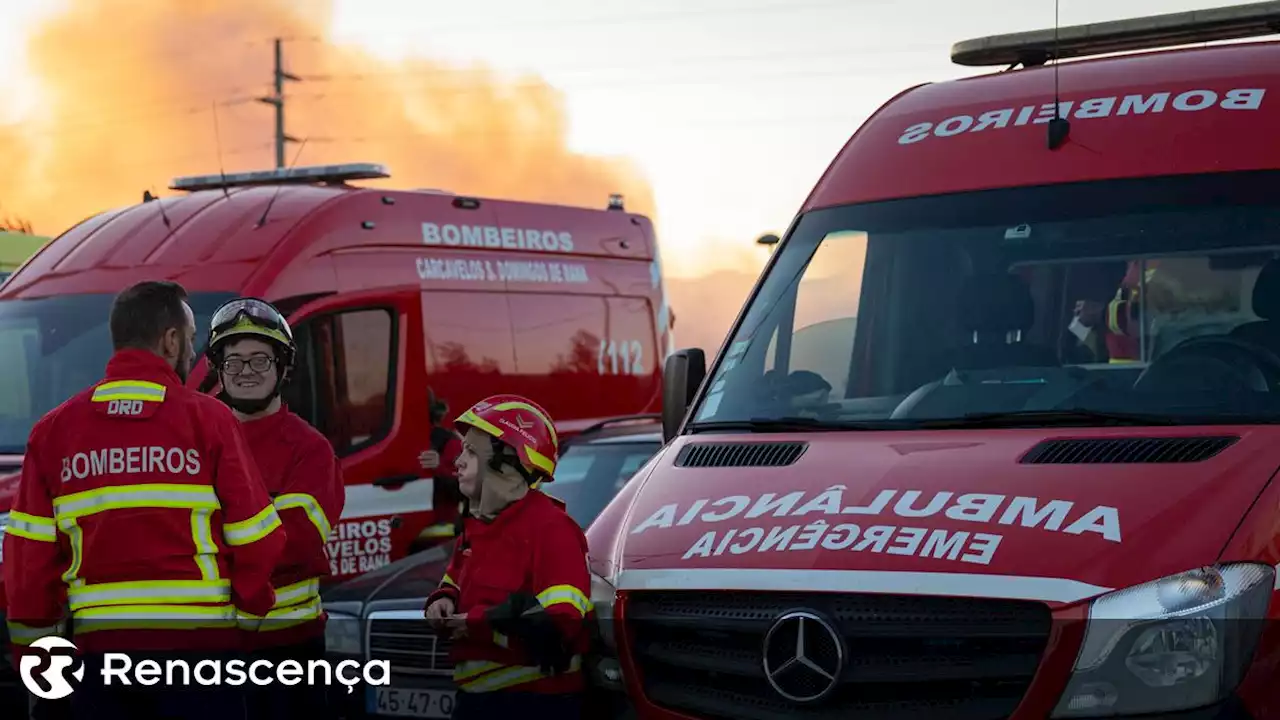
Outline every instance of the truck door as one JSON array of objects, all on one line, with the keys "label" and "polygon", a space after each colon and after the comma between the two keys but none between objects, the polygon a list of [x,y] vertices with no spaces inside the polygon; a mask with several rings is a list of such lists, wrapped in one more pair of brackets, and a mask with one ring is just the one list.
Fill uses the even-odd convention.
[{"label": "truck door", "polygon": [[[410,372],[424,367],[420,302],[416,291],[398,294],[377,290],[328,296],[307,304],[288,317],[298,345],[298,364],[285,396],[290,408],[313,424],[330,442],[341,463],[346,490],[342,519],[333,529],[328,546],[331,570],[338,579],[370,571],[402,557],[419,533],[432,522],[433,480],[422,471],[417,458],[425,441],[428,423],[422,372]],[[411,401],[422,394],[423,402]]]}]

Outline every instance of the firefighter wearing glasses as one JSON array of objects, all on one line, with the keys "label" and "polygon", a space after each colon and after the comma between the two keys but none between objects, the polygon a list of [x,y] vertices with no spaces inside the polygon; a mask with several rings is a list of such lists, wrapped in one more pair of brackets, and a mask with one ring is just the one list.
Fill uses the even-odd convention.
[{"label": "firefighter wearing glasses", "polygon": [[239,688],[195,685],[142,688],[101,683],[105,652],[127,652],[136,667],[143,659],[187,661],[234,659],[243,649],[235,608],[265,614],[276,601],[269,577],[287,540],[278,515],[267,494],[233,415],[224,405],[185,386],[194,353],[195,321],[184,288],[172,282],[147,281],[120,292],[110,311],[110,331],[115,352],[106,366],[104,379],[50,411],[36,423],[30,434],[19,487],[3,543],[9,634],[15,646],[15,668],[32,643],[65,630],[64,606],[69,607],[73,640],[84,654],[84,683],[71,697],[73,714],[85,718],[171,717],[232,719],[245,717],[244,699]]},{"label": "firefighter wearing glasses", "polygon": [[[340,517],[344,503],[344,488],[339,462],[325,437],[282,403],[280,392],[295,364],[296,348],[288,323],[273,306],[259,299],[245,298],[229,301],[214,313],[205,353],[222,387],[218,397],[228,405],[240,421],[251,453],[287,533],[288,542],[272,577],[277,602],[261,622],[249,612],[242,613],[256,629],[245,635],[252,653],[276,666],[288,659],[302,663],[324,658],[324,616],[320,604],[319,583],[331,570],[324,550],[332,524]],[[250,705],[250,718],[321,718],[330,716],[321,686],[275,684],[263,687]]]},{"label": "firefighter wearing glasses", "polygon": [[541,407],[522,397],[499,394],[477,404],[455,420],[455,426],[464,433],[463,450],[457,462],[460,490],[467,499],[462,531],[441,586],[427,599],[426,616],[439,633],[453,636],[454,679],[460,690],[453,720],[515,716],[526,718],[580,718],[581,696],[586,689],[580,664],[590,642],[587,623],[593,621],[584,535],[559,502],[536,489],[553,478],[558,454],[558,439],[550,417]]}]

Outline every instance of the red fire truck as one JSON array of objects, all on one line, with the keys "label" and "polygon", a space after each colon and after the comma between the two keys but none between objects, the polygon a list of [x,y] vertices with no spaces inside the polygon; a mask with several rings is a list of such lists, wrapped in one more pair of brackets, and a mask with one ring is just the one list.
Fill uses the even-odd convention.
[{"label": "red fire truck", "polygon": [[[619,195],[599,210],[476,198],[435,191],[389,190],[352,186],[348,182],[390,177],[381,164],[358,163],[179,178],[171,186],[185,193],[95,215],[61,234],[7,279],[0,298],[0,513],[12,502],[28,429],[43,413],[98,379],[112,350],[106,321],[114,293],[135,281],[152,278],[174,279],[187,287],[202,337],[214,308],[235,295],[259,296],[276,304],[291,322],[302,360],[285,400],[329,438],[341,459],[347,485],[346,508],[328,544],[334,576],[341,579],[377,568],[449,533],[457,502],[421,468],[418,456],[430,447],[429,396],[445,401],[455,412],[500,389],[537,398],[560,421],[566,434],[608,416],[657,411],[661,407],[660,373],[669,327],[657,242],[649,218],[626,211]],[[202,362],[190,380],[194,387],[205,377]]]},{"label": "red fire truck", "polygon": [[[890,100],[853,135],[804,203],[708,370],[701,350],[673,352],[664,369],[666,444],[589,529],[594,594],[607,651],[590,665],[598,682],[627,690],[642,718],[1280,718],[1280,583],[1280,482],[1280,194],[1280,42],[1204,45],[1208,41],[1264,36],[1280,29],[1280,2],[1266,3],[978,39],[953,46],[957,64],[1007,68],[1004,72],[911,88]],[[1133,348],[1112,354],[1121,335]]]}]

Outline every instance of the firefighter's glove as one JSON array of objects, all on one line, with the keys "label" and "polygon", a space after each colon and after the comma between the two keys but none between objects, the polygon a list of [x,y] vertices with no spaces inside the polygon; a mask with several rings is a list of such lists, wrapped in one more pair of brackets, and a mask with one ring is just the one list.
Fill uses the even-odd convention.
[{"label": "firefighter's glove", "polygon": [[505,602],[488,610],[485,617],[496,631],[519,640],[534,664],[547,674],[559,674],[568,671],[572,655],[554,622],[536,598],[522,593],[513,593]]}]

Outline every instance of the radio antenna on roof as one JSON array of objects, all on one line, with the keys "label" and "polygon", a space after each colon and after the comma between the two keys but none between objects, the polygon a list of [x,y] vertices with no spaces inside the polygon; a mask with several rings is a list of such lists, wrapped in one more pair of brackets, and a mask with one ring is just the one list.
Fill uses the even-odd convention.
[{"label": "radio antenna on roof", "polygon": [[229,200],[229,190],[226,185],[226,175],[221,151],[220,138],[220,132],[217,108],[217,103],[215,100],[212,104],[213,119],[215,132],[215,145],[216,149],[220,175],[223,182],[224,197]]},{"label": "radio antenna on roof", "polygon": [[[157,196],[148,191],[144,193],[144,203],[152,200],[156,202],[163,223],[167,229],[172,230],[172,226],[164,207],[163,200]],[[147,200],[149,196],[151,200]]]},{"label": "radio antenna on roof", "polygon": [[1060,0],[1054,0],[1054,42],[1053,57],[1054,89],[1054,117],[1048,124],[1048,149],[1057,150],[1066,140],[1070,131],[1069,119],[1062,117],[1061,110],[1059,77],[1060,73],[1060,42],[1059,38],[1060,24]]},{"label": "radio antenna on roof", "polygon": [[[261,228],[265,223],[269,213],[279,193],[283,186],[283,183],[277,185],[273,194],[266,206],[263,213],[254,229]],[[298,160],[307,142],[307,138],[304,138],[301,142],[295,157],[289,167],[291,169],[296,166]]]}]

